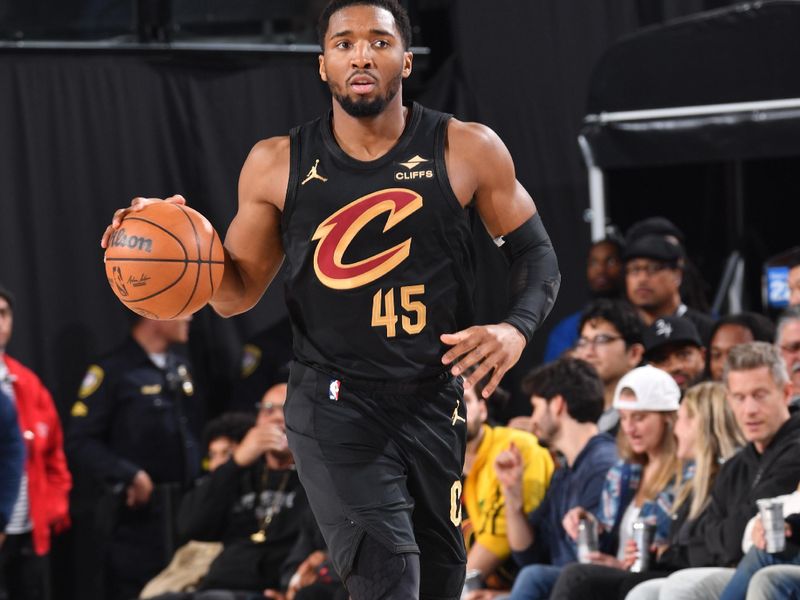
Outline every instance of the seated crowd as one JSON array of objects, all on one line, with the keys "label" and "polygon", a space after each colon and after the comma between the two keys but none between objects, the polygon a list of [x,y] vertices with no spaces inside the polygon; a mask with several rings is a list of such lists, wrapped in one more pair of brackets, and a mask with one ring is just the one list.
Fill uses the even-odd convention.
[{"label": "seated crowd", "polygon": [[[800,597],[800,383],[800,285],[778,322],[748,311],[712,319],[687,281],[694,275],[683,249],[683,234],[665,218],[651,218],[632,226],[626,239],[605,239],[591,246],[587,267],[591,301],[552,329],[544,363],[528,372],[520,385],[530,409],[500,425],[509,394],[500,388],[484,399],[481,384],[465,391],[467,443],[461,499],[467,560],[466,600],[601,599],[755,599]],[[138,597],[165,600],[346,600],[348,596],[334,569],[296,473],[286,439],[283,407],[287,392],[290,333],[284,322],[251,339],[243,350],[241,380],[234,389],[233,410],[210,420],[198,413],[190,364],[172,346],[187,342],[188,322],[169,325],[135,318],[126,344],[88,369],[62,433],[51,399],[37,378],[2,353],[10,335],[0,339],[0,410],[5,448],[0,460],[0,598],[49,598],[47,562],[51,534],[71,529],[77,575],[86,587],[79,597],[126,600]],[[32,444],[23,423],[29,395],[36,393],[39,410],[50,420],[46,443]],[[0,287],[0,317],[12,314],[13,296]],[[769,499],[781,509],[777,525],[760,516]]]}]

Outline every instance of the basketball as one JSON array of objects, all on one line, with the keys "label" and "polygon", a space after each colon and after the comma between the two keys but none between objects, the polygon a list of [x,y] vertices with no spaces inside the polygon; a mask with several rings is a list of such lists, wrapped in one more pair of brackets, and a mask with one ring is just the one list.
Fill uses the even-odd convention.
[{"label": "basketball", "polygon": [[138,314],[151,319],[168,320],[184,317],[194,313],[208,303],[221,281],[224,268],[224,254],[219,236],[205,217],[187,206],[164,202],[148,204],[140,211],[129,213],[110,237],[104,258],[107,279],[113,291],[126,306]]}]

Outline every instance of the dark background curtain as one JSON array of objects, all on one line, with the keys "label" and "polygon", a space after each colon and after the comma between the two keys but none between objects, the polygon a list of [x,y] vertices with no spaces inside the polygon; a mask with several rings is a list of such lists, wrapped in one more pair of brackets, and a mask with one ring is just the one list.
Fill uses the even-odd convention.
[{"label": "dark background curtain", "polygon": [[[0,48],[0,281],[17,295],[14,334],[9,351],[41,375],[65,419],[88,362],[121,341],[129,326],[127,312],[112,294],[105,279],[99,239],[114,210],[137,196],[163,196],[181,192],[224,233],[236,210],[237,174],[253,143],[265,137],[286,134],[291,126],[316,117],[330,106],[329,95],[318,79],[316,56],[213,53],[36,51]],[[519,375],[538,363],[548,331],[560,318],[580,308],[586,300],[585,261],[590,231],[582,216],[588,204],[584,169],[576,142],[584,112],[587,87],[593,65],[614,39],[641,26],[721,3],[699,1],[539,0],[535,2],[459,0],[427,26],[440,31],[428,71],[415,73],[407,95],[463,119],[481,121],[496,130],[514,156],[518,178],[533,195],[556,247],[563,275],[562,293],[552,314],[506,383],[516,393]],[[191,347],[198,382],[207,392],[209,414],[224,409],[243,339],[285,316],[280,275],[257,308],[246,315],[223,321],[206,308],[194,317]],[[476,221],[479,264],[478,321],[495,322],[506,312],[505,264]],[[67,537],[55,545],[56,598],[86,598],[77,589],[82,557],[74,555]],[[505,414],[520,413],[530,406],[518,395]],[[7,4],[0,1],[0,21]]]},{"label": "dark background curtain", "polygon": [[[112,295],[104,278],[99,238],[114,209],[127,204],[135,195],[163,196],[180,191],[224,233],[235,211],[237,174],[251,146],[262,137],[285,134],[290,126],[312,118],[330,106],[326,89],[318,82],[315,55],[238,55],[215,53],[31,51],[4,49],[0,53],[0,176],[3,191],[0,227],[0,280],[16,293],[15,332],[9,351],[34,368],[54,392],[61,414],[65,416],[87,362],[119,341],[129,326],[125,311]],[[496,130],[514,155],[518,177],[535,198],[558,252],[564,281],[556,308],[517,370],[528,370],[538,360],[549,325],[581,306],[585,298],[584,262],[590,236],[582,215],[587,203],[585,175],[575,140],[584,111],[586,87],[593,64],[615,38],[664,15],[642,10],[643,3],[590,0],[522,3],[508,0],[492,3],[459,1],[449,10],[450,23],[438,23],[453,39],[450,56],[435,55],[430,59],[438,68],[413,84],[414,96],[435,108],[454,112],[459,118],[482,121]],[[195,316],[193,352],[211,393],[211,411],[225,405],[226,380],[235,373],[241,339],[284,315],[280,282],[275,282],[254,312],[225,322],[205,310]],[[476,231],[482,277],[478,297],[480,321],[497,320],[505,311],[504,263],[479,226]]]}]

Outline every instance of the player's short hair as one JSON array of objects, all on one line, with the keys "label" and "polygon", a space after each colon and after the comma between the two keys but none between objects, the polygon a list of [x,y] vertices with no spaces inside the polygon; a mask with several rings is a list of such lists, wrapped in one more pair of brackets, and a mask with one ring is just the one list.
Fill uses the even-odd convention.
[{"label": "player's short hair", "polygon": [[644,326],[635,309],[626,300],[605,298],[598,298],[589,303],[584,309],[581,314],[578,330],[579,335],[586,323],[598,319],[602,319],[613,325],[625,342],[626,348],[636,343],[642,343],[642,337]]},{"label": "player's short hair", "polygon": [[397,29],[403,43],[405,51],[411,46],[412,31],[410,21],[407,11],[395,0],[331,0],[324,8],[319,17],[317,26],[318,40],[320,45],[324,50],[324,44],[325,36],[328,30],[330,17],[335,13],[347,7],[361,5],[378,7],[386,10],[393,15]]},{"label": "player's short hair", "polygon": [[238,444],[255,424],[255,415],[243,412],[227,412],[208,422],[203,431],[203,438],[206,449],[212,441],[221,438],[228,438]]},{"label": "player's short hair", "polygon": [[548,402],[560,394],[566,403],[567,411],[572,418],[580,423],[597,422],[604,410],[604,388],[596,369],[586,361],[573,358],[562,358],[534,369],[522,380],[522,390],[529,398],[535,396],[543,398]]}]

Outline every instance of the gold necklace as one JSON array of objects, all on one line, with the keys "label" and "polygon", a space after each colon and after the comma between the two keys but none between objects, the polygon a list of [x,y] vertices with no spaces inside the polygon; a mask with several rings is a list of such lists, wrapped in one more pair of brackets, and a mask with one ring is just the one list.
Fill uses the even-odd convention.
[{"label": "gold necklace", "polygon": [[[255,543],[264,543],[267,539],[266,534],[267,530],[273,519],[280,511],[280,504],[283,499],[283,493],[288,483],[291,470],[287,470],[284,474],[278,489],[275,494],[273,500],[272,505],[268,507],[260,527],[258,531],[252,534],[249,538]],[[265,465],[261,480],[260,493],[266,491],[266,487],[269,471],[269,467]]]}]

